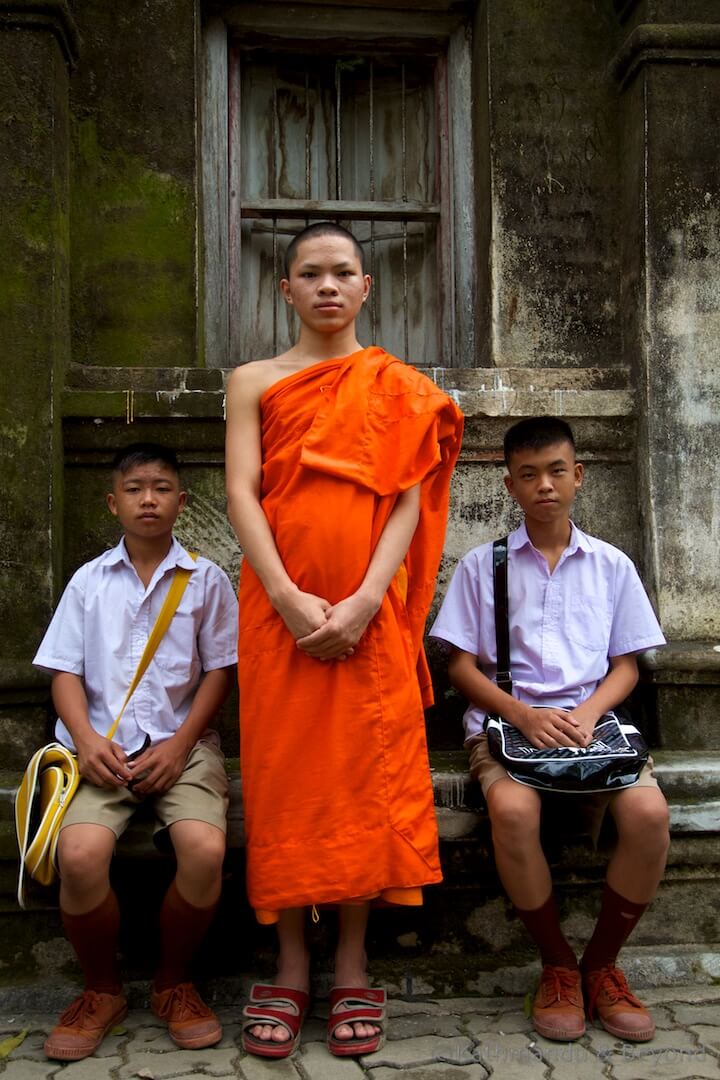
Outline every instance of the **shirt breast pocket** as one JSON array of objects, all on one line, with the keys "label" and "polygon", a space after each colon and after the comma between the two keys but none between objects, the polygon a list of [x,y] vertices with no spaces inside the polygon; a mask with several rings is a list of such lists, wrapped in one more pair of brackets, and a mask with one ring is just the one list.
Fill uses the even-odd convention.
[{"label": "shirt breast pocket", "polygon": [[171,623],[158,646],[154,659],[161,668],[175,676],[189,676],[199,661],[195,637],[195,622],[191,614],[186,614],[179,610],[175,612]]},{"label": "shirt breast pocket", "polygon": [[607,653],[610,629],[610,612],[607,605],[596,598],[581,594],[572,594],[567,605],[566,633],[570,641],[590,651]]}]

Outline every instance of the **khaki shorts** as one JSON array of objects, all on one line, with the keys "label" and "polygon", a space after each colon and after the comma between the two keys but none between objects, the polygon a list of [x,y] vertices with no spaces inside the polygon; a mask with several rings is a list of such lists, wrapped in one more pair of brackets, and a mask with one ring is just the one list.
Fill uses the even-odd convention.
[{"label": "khaki shorts", "polygon": [[225,833],[228,802],[228,783],[222,752],[210,743],[198,742],[191,751],[182,774],[167,792],[142,799],[136,796],[124,786],[111,789],[102,788],[82,781],[65,815],[62,828],[76,824],[96,824],[109,828],[118,840],[133,816],[141,808],[149,808],[154,819],[154,836],[179,820],[194,820],[209,823]]},{"label": "khaki shorts", "polygon": [[[596,844],[606,811],[612,799],[624,789],[606,792],[570,793],[539,792],[544,796],[544,802],[550,804],[562,814],[562,822],[567,822],[567,803],[563,800],[574,799],[569,832],[575,835],[589,836]],[[509,778],[509,774],[502,764],[490,754],[486,734],[478,734],[465,743],[469,753],[469,767],[471,776],[479,781],[485,799],[492,784],[499,780]],[[632,787],[646,787],[660,789],[653,772],[654,764],[650,756],[642,769],[637,783]]]}]

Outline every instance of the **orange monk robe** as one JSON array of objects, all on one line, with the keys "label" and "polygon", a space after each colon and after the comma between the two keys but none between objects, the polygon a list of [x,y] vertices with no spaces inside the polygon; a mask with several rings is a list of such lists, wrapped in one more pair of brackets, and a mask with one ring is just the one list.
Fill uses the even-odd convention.
[{"label": "orange monk robe", "polygon": [[302,589],[336,603],[353,593],[363,580],[376,545],[401,492],[421,483],[420,519],[404,563],[353,654],[346,662],[320,662],[299,650],[246,559],[241,571],[239,657],[241,760],[246,827],[249,898],[261,922],[275,921],[278,909],[378,897],[401,903],[420,903],[419,886],[441,880],[423,711],[433,698],[421,641],[443,546],[451,472],[459,450],[463,418],[454,404],[430,379],[375,346],[340,359],[321,362],[276,382],[262,395],[262,457],[261,502],[289,577]]}]

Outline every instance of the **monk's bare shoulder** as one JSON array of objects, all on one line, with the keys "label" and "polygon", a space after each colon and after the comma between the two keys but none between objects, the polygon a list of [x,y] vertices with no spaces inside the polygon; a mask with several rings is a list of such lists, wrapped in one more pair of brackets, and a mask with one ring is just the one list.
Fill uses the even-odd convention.
[{"label": "monk's bare shoulder", "polygon": [[290,358],[290,354],[286,353],[275,357],[246,363],[235,368],[228,380],[227,388],[229,396],[247,403],[257,403],[265,392],[275,383],[297,370],[300,366]]}]

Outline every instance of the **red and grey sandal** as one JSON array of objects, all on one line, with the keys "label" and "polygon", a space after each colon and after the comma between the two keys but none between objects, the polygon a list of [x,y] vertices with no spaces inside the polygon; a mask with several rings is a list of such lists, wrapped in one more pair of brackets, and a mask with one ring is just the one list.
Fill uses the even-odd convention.
[{"label": "red and grey sandal", "polygon": [[[284,1058],[290,1056],[299,1044],[302,1023],[309,1006],[309,993],[297,989],[265,984],[254,984],[251,989],[249,1004],[243,1008],[242,1044],[245,1051],[256,1056],[275,1058]],[[281,1026],[287,1030],[289,1037],[286,1041],[263,1040],[252,1034],[250,1029],[257,1025]]]},{"label": "red and grey sandal", "polygon": [[[386,994],[384,989],[336,987],[330,991],[330,1011],[328,1020],[327,1039],[328,1050],[335,1056],[356,1056],[370,1054],[380,1049],[385,1040]],[[381,1030],[370,1036],[341,1039],[337,1038],[335,1032],[342,1025],[355,1023],[372,1024]]]}]

